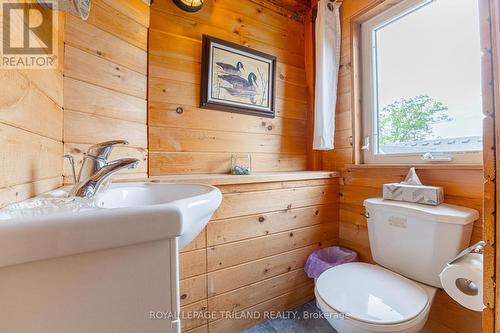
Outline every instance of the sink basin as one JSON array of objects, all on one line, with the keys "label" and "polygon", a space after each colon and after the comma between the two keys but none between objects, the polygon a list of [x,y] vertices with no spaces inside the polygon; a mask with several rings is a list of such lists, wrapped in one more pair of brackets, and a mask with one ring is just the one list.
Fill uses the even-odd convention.
[{"label": "sink basin", "polygon": [[138,183],[122,183],[120,184],[114,184],[101,194],[97,195],[94,200],[97,207],[107,209],[119,209],[127,208],[132,209],[136,208],[145,209],[149,207],[152,209],[170,209],[174,208],[179,209],[181,216],[181,228],[179,240],[179,246],[182,248],[191,242],[202,230],[206,225],[214,212],[220,204],[221,200],[221,193],[217,188],[205,185],[189,184]]},{"label": "sink basin", "polygon": [[[39,207],[39,203],[29,205],[23,204],[18,205],[19,209],[23,207],[36,207],[25,214],[15,214],[15,207],[2,216],[0,211],[0,267],[32,261],[59,257],[177,237],[179,248],[186,246],[202,231],[221,202],[222,196],[218,189],[209,185],[149,183],[129,182],[131,183],[114,183],[106,190],[99,194],[88,204],[79,206],[77,210],[59,209]],[[61,197],[60,190],[39,199],[42,201],[48,198]]]},{"label": "sink basin", "polygon": [[96,196],[94,200],[97,206],[103,208],[112,208],[135,207],[153,205],[159,205],[168,203],[179,200],[187,199],[201,195],[205,195],[218,190],[210,186],[189,184],[172,184],[150,183],[120,183],[118,184],[113,184],[106,190]]}]

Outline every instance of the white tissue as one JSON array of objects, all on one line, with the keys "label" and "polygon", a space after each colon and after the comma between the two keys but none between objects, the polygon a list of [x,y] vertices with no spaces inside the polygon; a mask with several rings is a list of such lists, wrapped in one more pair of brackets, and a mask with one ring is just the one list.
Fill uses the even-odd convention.
[{"label": "white tissue", "polygon": [[422,184],[418,176],[414,167],[412,167],[409,171],[404,181],[401,182],[401,184],[410,185],[420,185]]},{"label": "white tissue", "polygon": [[[476,311],[483,311],[484,307],[483,300],[483,258],[482,254],[474,253],[469,253],[452,264],[447,265],[441,273],[440,278],[443,288],[449,296],[466,308]],[[474,288],[464,288],[462,283],[462,291],[459,287],[460,285],[460,281],[464,281],[464,279],[471,281]],[[469,291],[465,293],[463,290]],[[457,286],[457,281],[459,282]]]}]

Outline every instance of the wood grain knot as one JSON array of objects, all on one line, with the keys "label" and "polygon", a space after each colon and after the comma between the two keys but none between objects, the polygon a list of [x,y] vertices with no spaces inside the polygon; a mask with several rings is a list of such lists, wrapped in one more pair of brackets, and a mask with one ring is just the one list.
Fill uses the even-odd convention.
[{"label": "wood grain knot", "polygon": [[177,107],[176,109],[176,113],[178,114],[182,114],[184,111],[185,110],[181,107]]},{"label": "wood grain knot", "polygon": [[264,223],[265,219],[262,215],[261,217],[259,217],[258,221],[262,223],[263,221]]}]

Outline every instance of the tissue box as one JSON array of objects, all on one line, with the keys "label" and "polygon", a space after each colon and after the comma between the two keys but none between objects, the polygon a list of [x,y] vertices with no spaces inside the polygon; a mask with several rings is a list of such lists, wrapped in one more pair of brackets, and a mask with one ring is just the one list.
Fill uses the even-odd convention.
[{"label": "tissue box", "polygon": [[444,192],[442,187],[435,186],[417,185],[412,185],[397,183],[389,183],[383,185],[383,198],[386,199],[400,201],[410,202],[423,204],[432,205],[436,206],[440,204],[444,201]]}]

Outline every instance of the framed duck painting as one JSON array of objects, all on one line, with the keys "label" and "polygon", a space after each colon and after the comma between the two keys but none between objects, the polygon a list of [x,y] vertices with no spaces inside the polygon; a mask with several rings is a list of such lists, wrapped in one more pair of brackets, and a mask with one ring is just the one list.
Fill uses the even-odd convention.
[{"label": "framed duck painting", "polygon": [[203,38],[201,92],[201,107],[205,108],[249,114],[275,118],[275,91],[276,69],[276,57],[242,46],[204,35]]}]

